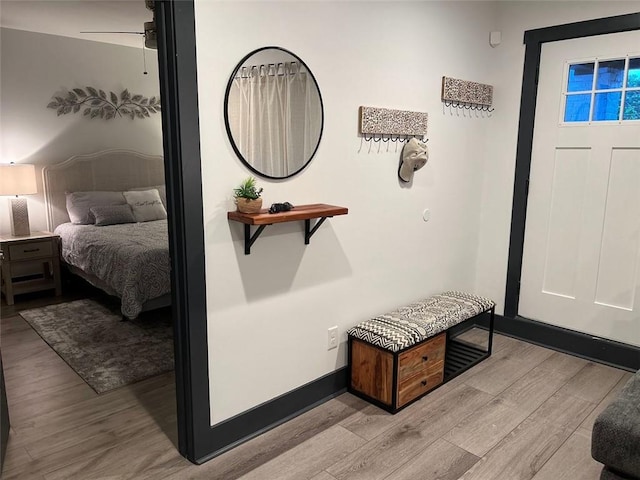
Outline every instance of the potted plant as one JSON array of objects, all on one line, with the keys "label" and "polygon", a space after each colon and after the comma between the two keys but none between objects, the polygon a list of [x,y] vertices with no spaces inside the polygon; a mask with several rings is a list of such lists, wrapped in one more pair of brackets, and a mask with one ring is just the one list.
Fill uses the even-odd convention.
[{"label": "potted plant", "polygon": [[262,207],[262,199],[260,198],[263,188],[256,189],[256,179],[253,177],[248,177],[238,187],[234,189],[234,196],[238,211],[245,213],[256,213],[260,211]]}]

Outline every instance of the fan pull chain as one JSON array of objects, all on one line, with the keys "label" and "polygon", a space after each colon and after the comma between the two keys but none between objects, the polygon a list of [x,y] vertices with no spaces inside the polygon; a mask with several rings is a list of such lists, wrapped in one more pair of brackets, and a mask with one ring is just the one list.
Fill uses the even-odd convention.
[{"label": "fan pull chain", "polygon": [[143,69],[143,74],[146,75],[148,74],[146,66],[146,62],[145,45],[145,36],[142,36],[142,47],[143,61],[143,65],[144,71]]}]

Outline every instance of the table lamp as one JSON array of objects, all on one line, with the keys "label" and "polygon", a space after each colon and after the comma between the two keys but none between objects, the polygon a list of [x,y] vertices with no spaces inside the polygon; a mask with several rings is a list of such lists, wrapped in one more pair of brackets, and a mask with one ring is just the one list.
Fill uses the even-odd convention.
[{"label": "table lamp", "polygon": [[27,202],[26,198],[18,197],[18,195],[37,194],[37,189],[35,171],[35,166],[30,164],[18,164],[12,163],[0,165],[0,196],[15,196],[10,201],[10,211],[12,230],[12,236],[26,236],[30,235],[30,227],[29,223]]}]

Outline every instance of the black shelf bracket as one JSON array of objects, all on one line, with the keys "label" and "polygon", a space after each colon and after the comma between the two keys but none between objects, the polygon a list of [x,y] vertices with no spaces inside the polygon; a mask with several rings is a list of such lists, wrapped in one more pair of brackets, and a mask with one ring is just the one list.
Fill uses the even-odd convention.
[{"label": "black shelf bracket", "polygon": [[305,245],[308,245],[310,243],[310,239],[317,230],[326,219],[332,217],[321,217],[315,224],[311,229],[311,224],[310,219],[306,219],[305,222]]},{"label": "black shelf bracket", "polygon": [[[265,224],[261,225],[251,234],[251,224],[244,224],[244,251],[245,255],[250,255],[252,246],[263,231],[265,227],[273,224]],[[308,245],[312,236],[327,218],[332,218],[332,216],[325,217],[320,217],[318,221],[311,227],[311,219],[305,219],[305,245]]]},{"label": "black shelf bracket", "polygon": [[251,235],[251,230],[249,224],[244,224],[245,248],[245,252],[244,250],[245,255],[249,255],[251,252],[251,246],[252,246],[268,224],[260,225],[253,235]]}]

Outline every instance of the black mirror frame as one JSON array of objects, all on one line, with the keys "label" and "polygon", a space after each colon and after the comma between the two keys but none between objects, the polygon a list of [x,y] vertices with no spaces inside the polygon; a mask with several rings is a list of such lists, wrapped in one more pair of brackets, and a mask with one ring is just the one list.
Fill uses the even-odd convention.
[{"label": "black mirror frame", "polygon": [[[290,178],[300,173],[308,166],[318,150],[322,138],[324,127],[324,105],[319,85],[315,77],[305,62],[293,52],[278,46],[266,46],[254,50],[241,59],[233,71],[228,82],[225,93],[224,104],[224,118],[226,131],[232,147],[238,157],[247,168],[257,175],[264,178],[275,180],[281,180]],[[286,176],[275,177],[266,174],[253,167],[244,157],[240,151],[233,137],[230,126],[228,107],[228,103],[230,92],[234,78],[244,63],[252,56],[257,53],[269,49],[275,49],[286,53],[292,56],[304,67],[315,83],[320,103],[321,117],[321,123],[317,143],[313,151],[310,156],[300,168],[294,172]]]}]

